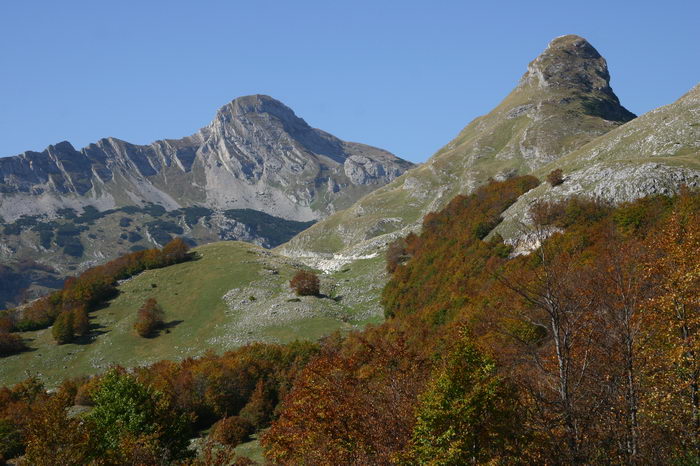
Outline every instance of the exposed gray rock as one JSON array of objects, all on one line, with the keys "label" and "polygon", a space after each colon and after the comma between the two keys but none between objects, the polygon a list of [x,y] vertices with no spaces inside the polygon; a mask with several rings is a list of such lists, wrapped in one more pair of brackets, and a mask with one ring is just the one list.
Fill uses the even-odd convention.
[{"label": "exposed gray rock", "polygon": [[136,145],[114,138],[103,139],[80,150],[65,141],[49,147],[42,152],[27,152],[14,157],[0,158],[0,215],[9,222],[22,215],[53,214],[62,207],[80,208],[89,204],[101,210],[128,205],[160,204],[168,209],[196,205],[219,209],[250,208],[288,219],[303,221],[321,218],[351,203],[362,195],[394,179],[413,165],[383,150],[360,144],[346,142],[310,126],[279,101],[263,95],[255,95],[236,99],[218,111],[212,123],[191,136],[176,140],[161,140],[145,146]]}]

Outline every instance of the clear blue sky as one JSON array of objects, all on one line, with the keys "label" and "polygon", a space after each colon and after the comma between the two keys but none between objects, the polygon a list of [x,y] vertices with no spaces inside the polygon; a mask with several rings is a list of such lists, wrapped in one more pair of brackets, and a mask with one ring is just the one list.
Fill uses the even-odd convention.
[{"label": "clear blue sky", "polygon": [[67,139],[79,148],[102,137],[112,136],[138,143],[189,135],[210,121],[217,108],[240,95],[266,93],[286,103],[308,122],[341,138],[379,146],[413,161],[424,161],[471,120],[493,108],[514,86],[528,64],[556,36],[574,32],[587,38],[608,60],[615,92],[627,108],[639,114],[674,100],[700,81],[700,1],[481,1],[269,1],[154,1],[39,1],[4,1],[0,7],[0,156],[10,156]]}]

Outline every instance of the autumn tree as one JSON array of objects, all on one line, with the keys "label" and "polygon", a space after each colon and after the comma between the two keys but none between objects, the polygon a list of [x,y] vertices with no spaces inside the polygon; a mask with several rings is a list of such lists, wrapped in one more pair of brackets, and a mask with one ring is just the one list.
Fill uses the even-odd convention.
[{"label": "autumn tree", "polygon": [[362,335],[354,335],[345,343],[332,342],[327,344],[322,355],[310,363],[299,376],[293,389],[283,402],[279,418],[262,437],[268,459],[276,464],[387,464],[405,448],[410,440],[415,418],[414,411],[415,403],[429,373],[426,357],[406,342],[405,334],[392,328],[381,328]]},{"label": "autumn tree", "polygon": [[71,312],[73,315],[72,321],[73,330],[73,334],[77,337],[82,337],[87,335],[89,330],[89,319],[86,306],[76,306]]},{"label": "autumn tree", "polygon": [[134,324],[134,328],[140,337],[148,337],[153,336],[155,331],[161,328],[164,324],[164,312],[157,302],[155,298],[148,298],[139,310],[138,310],[136,323]]},{"label": "autumn tree", "polygon": [[552,187],[557,186],[563,183],[564,181],[563,173],[562,169],[553,169],[546,177],[547,181]]},{"label": "autumn tree", "polygon": [[13,354],[18,353],[27,349],[27,346],[21,336],[4,330],[0,330],[0,357],[7,356]]},{"label": "autumn tree", "polygon": [[633,238],[624,239],[616,232],[607,229],[596,252],[596,259],[590,268],[594,283],[594,306],[600,310],[605,332],[596,343],[606,349],[609,356],[598,377],[607,381],[607,392],[613,396],[612,412],[617,413],[609,418],[611,436],[620,447],[615,454],[629,464],[637,464],[641,458],[650,458],[641,452],[640,441],[642,430],[639,419],[640,411],[640,391],[644,391],[642,377],[645,361],[640,349],[649,342],[644,334],[643,312],[647,301],[654,293],[652,282],[644,279],[643,266],[647,256],[646,251],[642,244]]},{"label": "autumn tree", "polygon": [[[571,250],[562,236],[546,239],[548,231],[535,229],[538,247],[529,258],[529,267],[512,267],[513,273],[498,276],[499,280],[521,300],[509,304],[508,314],[515,318],[546,329],[545,342],[524,340],[510,331],[510,337],[530,363],[517,365],[515,375],[528,391],[542,413],[540,429],[553,437],[552,443],[564,442],[563,454],[568,462],[575,463],[589,460],[593,426],[600,417],[609,400],[596,372],[603,360],[604,349],[598,344],[604,327],[601,315],[596,309],[592,291],[596,286],[584,264],[577,260],[576,249]],[[503,326],[502,331],[508,334],[508,328]],[[559,431],[562,437],[557,440]]]},{"label": "autumn tree", "polygon": [[290,286],[298,296],[317,296],[320,291],[320,282],[318,276],[313,272],[305,270],[301,270],[296,272],[292,279],[290,281]]},{"label": "autumn tree", "polygon": [[408,256],[406,248],[406,240],[403,238],[399,238],[389,243],[386,253],[386,271],[391,274],[395,271],[397,267],[408,259]]},{"label": "autumn tree", "polygon": [[275,391],[265,379],[262,378],[257,381],[255,388],[250,397],[247,403],[240,411],[240,417],[248,421],[257,429],[265,428],[268,425],[278,401],[277,393]]},{"label": "autumn tree", "polygon": [[[652,383],[645,404],[645,410],[651,410],[660,418],[656,420],[667,426],[669,440],[673,439],[679,453],[685,451],[687,461],[696,461],[700,456],[700,301],[697,294],[700,289],[700,261],[696,253],[700,248],[700,206],[695,205],[685,213],[682,204],[673,213],[661,233],[653,236],[650,241],[654,256],[647,262],[645,277],[658,283],[658,293],[649,301],[644,323],[652,343],[646,348],[647,356],[653,363],[647,375]],[[690,205],[693,198],[680,201]]]},{"label": "autumn tree", "polygon": [[245,441],[254,431],[254,427],[250,422],[243,418],[238,416],[231,416],[222,419],[214,425],[211,435],[210,435],[212,439],[222,444],[230,446],[235,446]]},{"label": "autumn tree", "polygon": [[189,247],[185,241],[179,237],[172,240],[163,247],[162,252],[163,261],[167,264],[173,264],[184,261],[187,257]]},{"label": "autumn tree", "polygon": [[51,466],[59,464],[67,465],[88,464],[95,456],[94,444],[89,430],[90,426],[75,418],[70,418],[67,413],[67,409],[71,405],[69,396],[59,393],[39,403],[35,403],[34,408],[28,420],[24,433],[26,440],[25,460],[30,464],[40,466]]}]

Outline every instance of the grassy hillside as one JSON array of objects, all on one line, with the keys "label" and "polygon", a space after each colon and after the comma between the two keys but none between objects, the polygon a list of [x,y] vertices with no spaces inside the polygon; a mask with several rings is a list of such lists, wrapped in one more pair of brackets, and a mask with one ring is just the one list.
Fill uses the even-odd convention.
[{"label": "grassy hillside", "polygon": [[[60,288],[65,277],[132,251],[163,246],[175,236],[183,236],[191,244],[204,244],[222,240],[241,240],[267,247],[274,247],[286,241],[313,223],[288,220],[250,209],[233,209],[218,211],[202,207],[189,207],[168,211],[161,206],[152,204],[144,207],[129,206],[100,212],[93,208],[88,208],[79,213],[72,209],[61,209],[55,219],[47,216],[25,216],[10,223],[0,220],[0,236],[2,244],[0,248],[0,277],[4,279],[0,285],[0,308],[11,307],[26,298],[30,299],[45,294],[48,288]],[[2,286],[11,281],[12,286]]]},{"label": "grassy hillside", "polygon": [[[219,242],[195,248],[196,260],[160,269],[147,271],[119,285],[120,294],[105,307],[91,314],[91,334],[86,340],[76,344],[56,345],[51,336],[51,329],[22,333],[31,349],[26,352],[4,358],[0,361],[0,386],[15,383],[35,373],[51,387],[64,378],[100,372],[112,364],[131,366],[147,364],[163,359],[177,360],[202,354],[208,350],[221,352],[252,341],[286,342],[298,339],[317,339],[336,330],[347,330],[381,320],[381,312],[377,303],[383,280],[377,274],[379,258],[361,261],[348,268],[321,277],[321,297],[296,297],[288,287],[289,279],[301,264],[250,244],[238,242]],[[137,309],[151,296],[163,307],[168,328],[155,338],[147,339],[137,336],[133,329]]]}]

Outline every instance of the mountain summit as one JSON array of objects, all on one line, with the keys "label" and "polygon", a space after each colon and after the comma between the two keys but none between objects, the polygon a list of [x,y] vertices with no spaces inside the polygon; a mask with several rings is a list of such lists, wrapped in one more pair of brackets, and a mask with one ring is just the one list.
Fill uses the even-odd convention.
[{"label": "mountain summit", "polygon": [[160,140],[148,145],[136,145],[114,138],[105,138],[78,151],[66,142],[50,146],[41,153],[29,152],[0,160],[0,215],[8,222],[22,215],[53,214],[60,208],[82,208],[89,205],[102,210],[128,205],[160,204],[168,210],[199,204],[211,208],[249,208],[292,220],[306,221],[323,217],[397,177],[412,164],[374,147],[343,141],[323,131],[311,127],[288,107],[269,96],[255,95],[238,98],[220,109],[212,123],[190,136],[174,140]]},{"label": "mountain summit", "polygon": [[518,88],[533,88],[555,90],[560,90],[566,93],[578,92],[588,114],[601,117],[607,120],[625,122],[630,120],[636,116],[620,105],[619,100],[610,87],[610,76],[606,61],[592,45],[585,39],[576,35],[566,35],[553,39],[543,53],[530,63],[527,71],[521,79]]},{"label": "mountain summit", "polygon": [[413,165],[381,149],[357,143],[343,141],[323,131],[311,127],[291,109],[268,95],[252,95],[236,99],[219,109],[212,122],[189,137],[163,140],[139,146],[116,138],[104,138],[77,151],[68,141],[55,144],[40,152],[28,152],[0,160],[0,308],[19,299],[18,292],[31,286],[30,297],[41,293],[34,286],[56,287],[65,276],[131,251],[165,245],[175,235],[184,236],[191,244],[225,240],[242,240],[268,247],[280,244],[316,220],[347,207],[366,194],[396,178]]},{"label": "mountain summit", "polygon": [[361,250],[372,249],[395,236],[417,228],[422,218],[429,212],[441,209],[457,194],[468,193],[491,178],[502,179],[531,172],[568,154],[598,137],[634,118],[633,114],[622,106],[610,87],[606,60],[584,39],[573,34],[554,39],[542,53],[529,64],[527,70],[510,94],[491,112],[472,121],[457,136],[422,165],[386,186],[372,193],[344,212],[340,212],[299,235],[284,247],[285,251],[302,254],[306,251],[322,251],[330,253],[357,246]]}]

